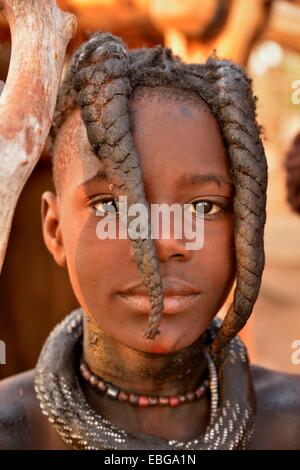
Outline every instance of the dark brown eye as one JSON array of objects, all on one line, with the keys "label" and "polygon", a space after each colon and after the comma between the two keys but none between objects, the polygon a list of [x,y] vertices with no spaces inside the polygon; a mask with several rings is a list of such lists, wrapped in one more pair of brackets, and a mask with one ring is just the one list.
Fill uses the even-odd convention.
[{"label": "dark brown eye", "polygon": [[218,204],[215,203],[211,201],[201,200],[197,200],[199,201],[195,201],[190,204],[192,208],[190,211],[200,216],[201,216],[203,212],[204,215],[213,215],[217,213],[222,210],[222,207]]},{"label": "dark brown eye", "polygon": [[104,216],[110,214],[116,214],[117,210],[114,199],[108,198],[100,200],[99,199],[95,201],[94,201],[92,205],[96,211],[97,215],[100,216]]}]

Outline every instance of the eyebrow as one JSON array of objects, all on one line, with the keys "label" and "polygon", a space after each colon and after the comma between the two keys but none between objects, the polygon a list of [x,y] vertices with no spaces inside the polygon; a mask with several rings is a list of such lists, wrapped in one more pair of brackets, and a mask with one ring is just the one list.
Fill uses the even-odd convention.
[{"label": "eyebrow", "polygon": [[[202,174],[189,174],[185,173],[179,177],[176,182],[176,186],[179,188],[185,188],[189,186],[204,185],[213,183],[220,187],[229,184],[233,186],[232,180],[225,176],[214,173]],[[104,169],[99,169],[96,174],[84,181],[80,186],[87,187],[90,183],[103,181],[107,183],[107,177],[106,173]]]},{"label": "eyebrow", "polygon": [[88,185],[94,182],[102,182],[100,181],[108,182],[106,173],[104,169],[99,169],[96,174],[89,178],[79,185],[80,187],[84,187],[84,188],[88,187]]},{"label": "eyebrow", "polygon": [[175,185],[179,188],[190,186],[203,185],[212,183],[220,187],[225,186],[223,185],[229,184],[233,186],[233,182],[230,178],[223,175],[219,175],[215,173],[199,174],[189,174],[185,173],[178,178]]}]

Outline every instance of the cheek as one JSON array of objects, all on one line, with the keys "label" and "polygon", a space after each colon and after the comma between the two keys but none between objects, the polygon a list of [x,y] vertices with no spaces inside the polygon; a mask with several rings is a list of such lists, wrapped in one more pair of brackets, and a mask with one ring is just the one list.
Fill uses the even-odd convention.
[{"label": "cheek", "polygon": [[220,309],[231,289],[235,276],[235,260],[234,237],[234,232],[232,216],[228,216],[221,221],[213,226],[208,226],[205,230],[205,236],[203,254],[202,252],[203,258],[202,262],[205,267],[205,273],[209,286],[209,295],[214,298],[216,305],[216,310]]},{"label": "cheek", "polygon": [[111,293],[117,280],[116,271],[122,271],[122,266],[127,259],[130,253],[129,241],[125,240],[112,240],[110,239],[102,240],[97,237],[96,230],[96,225],[98,221],[91,217],[86,219],[85,223],[80,222],[76,223],[68,224],[64,231],[64,243],[66,247],[66,256],[69,275],[74,292],[79,302],[84,309],[91,312],[99,309],[99,306],[107,309],[109,304]]}]

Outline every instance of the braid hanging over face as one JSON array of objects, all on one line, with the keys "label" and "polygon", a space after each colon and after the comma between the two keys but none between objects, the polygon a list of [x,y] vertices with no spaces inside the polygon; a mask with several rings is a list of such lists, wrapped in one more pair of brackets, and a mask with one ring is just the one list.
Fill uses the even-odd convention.
[{"label": "braid hanging over face", "polygon": [[[166,86],[197,93],[208,105],[219,123],[230,161],[235,192],[233,205],[235,220],[234,234],[236,257],[236,285],[233,302],[211,346],[211,353],[215,355],[234,337],[245,324],[251,313],[259,292],[264,264],[264,229],[266,214],[267,164],[256,119],[255,100],[252,93],[251,82],[240,67],[229,62],[212,57],[204,64],[185,64],[168,49],[158,46],[154,48],[129,51],[120,39],[108,33],[98,32],[79,48],[72,60],[60,90],[50,136],[53,142],[60,126],[72,109],[79,107],[86,127],[89,140],[97,156],[103,164],[117,205],[119,196],[126,195],[129,204],[142,203],[148,207],[145,196],[141,168],[130,130],[128,102],[137,86],[151,87]],[[145,335],[149,338],[155,338],[160,324],[163,307],[163,293],[155,247],[151,238],[131,240],[136,263],[149,294],[151,310]]]}]

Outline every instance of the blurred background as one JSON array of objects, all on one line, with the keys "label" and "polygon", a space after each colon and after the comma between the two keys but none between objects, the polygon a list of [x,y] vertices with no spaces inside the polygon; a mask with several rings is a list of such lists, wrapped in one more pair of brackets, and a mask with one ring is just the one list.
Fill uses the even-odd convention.
[{"label": "blurred background", "polygon": [[[242,336],[248,347],[252,362],[275,369],[300,374],[300,365],[291,363],[292,341],[300,338],[300,213],[292,209],[287,200],[289,189],[286,175],[285,162],[294,138],[300,131],[300,1],[259,0],[57,0],[58,6],[76,15],[78,22],[77,35],[68,46],[66,64],[71,53],[97,29],[108,30],[120,36],[132,48],[160,44],[170,47],[187,62],[203,62],[215,49],[219,57],[228,58],[244,66],[253,80],[254,90],[258,98],[258,119],[264,130],[264,141],[269,167],[268,209],[265,240],[266,264],[260,295],[251,318],[242,332]],[[0,339],[6,342],[6,365],[0,366],[0,378],[34,367],[43,343],[53,326],[77,305],[70,286],[66,272],[55,264],[44,246],[41,229],[40,202],[42,192],[52,187],[50,158],[44,153],[21,194],[16,211],[0,283]],[[0,14],[0,79],[5,81],[10,59],[10,32],[5,20]],[[232,293],[219,315],[223,316],[232,298]],[[293,150],[294,157],[300,158],[300,145]],[[296,194],[300,205],[300,175]]]}]

